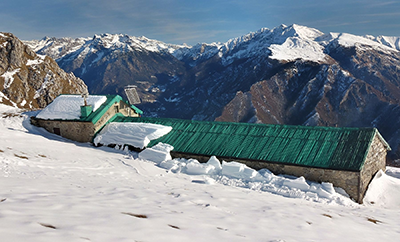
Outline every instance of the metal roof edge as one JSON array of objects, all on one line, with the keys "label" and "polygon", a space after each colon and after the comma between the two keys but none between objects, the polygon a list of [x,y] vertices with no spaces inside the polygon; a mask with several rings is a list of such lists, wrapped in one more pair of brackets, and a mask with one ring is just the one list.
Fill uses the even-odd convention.
[{"label": "metal roof edge", "polygon": [[373,134],[370,140],[369,139],[368,147],[365,154],[364,153],[363,161],[360,167],[360,172],[364,167],[365,161],[370,150],[371,146],[372,143],[376,135],[378,138],[383,144],[387,151],[391,151],[391,147],[389,145],[385,140],[380,133],[377,128],[373,128],[374,133]]},{"label": "metal roof edge", "polygon": [[390,146],[380,133],[378,129],[377,128],[373,128],[376,130],[376,134],[380,140],[384,145],[387,150],[387,151],[391,151],[392,150]]},{"label": "metal roof edge", "polygon": [[122,100],[122,97],[118,95],[98,95],[101,96],[106,96],[107,100],[94,112],[85,119],[81,121],[90,121],[95,124],[103,115],[114,103],[119,101]]}]

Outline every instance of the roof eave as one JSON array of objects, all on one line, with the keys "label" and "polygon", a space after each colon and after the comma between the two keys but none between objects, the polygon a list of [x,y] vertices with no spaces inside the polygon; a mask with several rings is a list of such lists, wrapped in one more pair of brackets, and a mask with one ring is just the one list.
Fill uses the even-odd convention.
[{"label": "roof eave", "polygon": [[379,129],[374,128],[376,131],[376,135],[377,135],[379,139],[383,144],[387,150],[387,151],[391,151],[392,150],[390,146],[383,137],[378,130]]}]

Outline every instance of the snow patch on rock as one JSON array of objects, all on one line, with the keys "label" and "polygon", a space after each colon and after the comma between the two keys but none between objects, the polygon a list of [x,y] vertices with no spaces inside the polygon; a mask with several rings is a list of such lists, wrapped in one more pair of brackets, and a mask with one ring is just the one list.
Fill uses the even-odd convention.
[{"label": "snow patch on rock", "polygon": [[1,77],[3,77],[5,79],[3,87],[5,88],[3,89],[8,89],[10,87],[14,80],[14,75],[20,71],[20,68],[17,68],[17,69],[10,71],[8,71],[2,74]]}]

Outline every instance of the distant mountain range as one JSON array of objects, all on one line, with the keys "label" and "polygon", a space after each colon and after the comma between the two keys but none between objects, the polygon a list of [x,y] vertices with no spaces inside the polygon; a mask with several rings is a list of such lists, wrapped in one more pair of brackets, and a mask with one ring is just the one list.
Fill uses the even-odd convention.
[{"label": "distant mountain range", "polygon": [[286,26],[282,25],[272,29],[263,29],[228,41],[224,43],[200,44],[193,46],[184,46],[168,44],[143,37],[135,37],[124,35],[97,34],[92,38],[45,38],[41,40],[24,42],[40,55],[47,55],[55,59],[61,68],[84,80],[90,92],[98,94],[113,93],[123,94],[123,88],[127,85],[136,85],[143,102],[140,106],[148,116],[170,117],[187,119],[272,123],[300,125],[345,126],[376,126],[393,148],[392,157],[400,158],[400,37],[391,37],[357,36],[344,33],[323,33],[319,30],[297,25]]}]

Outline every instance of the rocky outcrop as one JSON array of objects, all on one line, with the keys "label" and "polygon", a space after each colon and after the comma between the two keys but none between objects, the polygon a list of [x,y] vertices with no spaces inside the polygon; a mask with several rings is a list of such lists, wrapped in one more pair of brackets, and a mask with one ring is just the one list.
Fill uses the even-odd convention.
[{"label": "rocky outcrop", "polygon": [[38,55],[11,33],[0,33],[0,103],[28,109],[34,109],[44,107],[61,94],[80,94],[88,91],[86,86],[82,80],[76,77],[71,73],[67,73],[59,67],[57,63],[50,57]]}]

